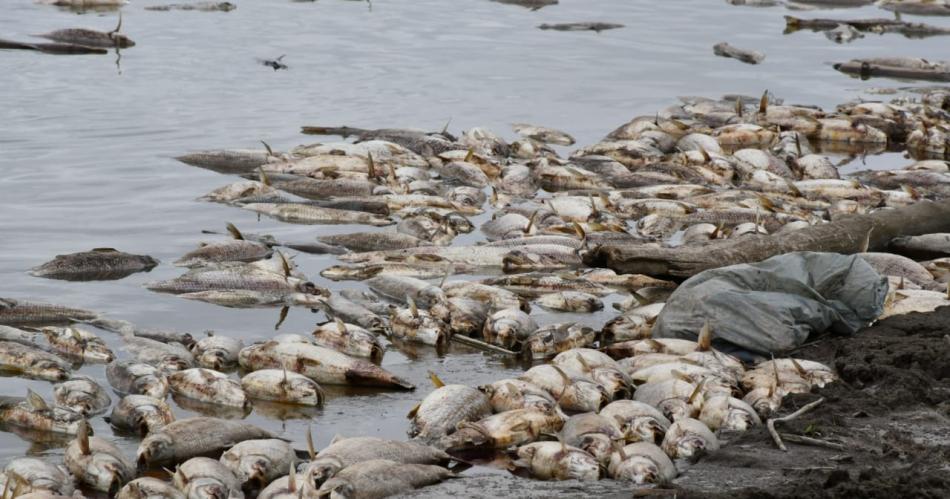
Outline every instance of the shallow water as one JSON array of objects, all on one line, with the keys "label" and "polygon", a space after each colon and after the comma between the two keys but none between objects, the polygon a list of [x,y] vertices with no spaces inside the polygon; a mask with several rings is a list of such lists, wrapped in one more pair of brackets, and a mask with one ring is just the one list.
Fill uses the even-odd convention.
[{"label": "shallow water", "polygon": [[[566,0],[538,11],[482,0],[400,0],[293,2],[289,0],[237,0],[238,9],[229,13],[149,12],[143,7],[173,1],[137,0],[123,9],[123,31],[139,44],[118,56],[55,56],[23,51],[0,51],[0,296],[49,302],[91,309],[147,327],[175,328],[198,334],[208,329],[252,341],[274,335],[276,309],[233,310],[146,291],[143,282],[173,277],[182,271],[168,264],[203,240],[200,229],[222,229],[226,220],[249,232],[270,232],[280,239],[309,240],[320,234],[353,230],[345,226],[297,226],[282,224],[235,208],[194,201],[199,196],[233,179],[178,163],[171,157],[195,149],[257,147],[261,138],[282,151],[314,140],[298,133],[300,125],[441,128],[448,120],[453,131],[484,125],[511,139],[508,123],[525,121],[563,129],[587,145],[636,115],[655,113],[682,95],[760,94],[765,88],[788,102],[831,106],[860,95],[859,89],[907,84],[883,80],[865,82],[836,73],[828,63],[866,56],[906,55],[945,60],[947,37],[911,41],[898,35],[870,36],[848,45],[836,45],[817,32],[782,35],[784,14],[829,17],[890,17],[889,13],[872,8],[795,13],[782,8],[745,8],[707,0]],[[319,448],[337,434],[403,437],[408,427],[404,414],[430,390],[425,373],[433,369],[447,382],[482,383],[513,375],[521,369],[458,346],[446,356],[419,347],[417,357],[389,350],[382,365],[420,386],[416,392],[365,392],[333,395],[311,420],[280,420],[255,412],[247,420],[286,435],[302,447],[304,428],[311,426]],[[26,271],[58,254],[86,250],[97,246],[153,255],[164,263],[151,272],[116,281],[83,283],[47,280],[29,276]],[[10,40],[65,27],[114,28],[115,12],[78,14],[25,0],[9,0],[0,19],[0,33]],[[756,67],[712,56],[712,44],[721,41],[766,52],[766,62]],[[566,33],[534,29],[541,22],[621,21],[627,28],[603,32]],[[63,449],[34,446],[11,433],[0,433],[2,461],[31,451],[59,455]],[[51,399],[51,384],[8,377],[0,380],[1,395],[24,395],[26,386]],[[279,331],[302,333],[324,316],[295,308]],[[317,272],[335,261],[332,256],[297,255],[302,270],[324,286]],[[848,168],[894,168],[908,162],[898,154],[885,154]],[[254,58],[275,58],[283,53],[290,70],[276,72],[257,63]],[[102,365],[82,368],[107,386]],[[98,435],[112,435],[101,416],[92,422]],[[121,439],[121,446],[132,456],[138,440]],[[608,314],[580,318],[598,327]],[[946,27],[950,19],[913,18]],[[118,351],[118,337],[100,333]],[[541,323],[571,318],[541,315]],[[191,413],[175,406],[179,419]]]}]

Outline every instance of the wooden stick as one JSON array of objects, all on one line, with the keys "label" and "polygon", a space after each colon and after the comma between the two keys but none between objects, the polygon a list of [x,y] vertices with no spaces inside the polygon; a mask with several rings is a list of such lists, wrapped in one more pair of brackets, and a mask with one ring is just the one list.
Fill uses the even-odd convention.
[{"label": "wooden stick", "polygon": [[781,437],[775,429],[775,423],[780,422],[787,422],[795,419],[812,410],[819,405],[824,402],[825,398],[821,398],[804,406],[790,415],[779,418],[772,418],[767,421],[767,426],[768,430],[776,444],[781,450],[787,452],[788,450],[784,444]]},{"label": "wooden stick", "polygon": [[450,340],[473,348],[485,351],[512,356],[517,356],[519,353],[469,337],[462,335],[452,335]]},{"label": "wooden stick", "polygon": [[780,436],[785,440],[805,445],[810,445],[828,448],[841,451],[847,450],[844,445],[828,441],[795,434],[781,433]]}]

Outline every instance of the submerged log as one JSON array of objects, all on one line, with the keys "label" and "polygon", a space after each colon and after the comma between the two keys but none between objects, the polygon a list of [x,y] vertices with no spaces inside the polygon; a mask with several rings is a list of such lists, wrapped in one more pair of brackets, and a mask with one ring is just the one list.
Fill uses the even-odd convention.
[{"label": "submerged log", "polygon": [[618,273],[641,274],[685,278],[706,270],[736,264],[758,262],[777,255],[797,251],[832,252],[846,254],[886,249],[889,242],[896,237],[945,232],[950,232],[950,200],[937,202],[923,201],[907,207],[877,211],[873,214],[844,216],[834,221],[786,233],[771,235],[751,235],[729,240],[715,241],[705,245],[677,247],[673,248],[642,245],[601,245],[584,255],[584,261],[588,266],[610,268]]}]

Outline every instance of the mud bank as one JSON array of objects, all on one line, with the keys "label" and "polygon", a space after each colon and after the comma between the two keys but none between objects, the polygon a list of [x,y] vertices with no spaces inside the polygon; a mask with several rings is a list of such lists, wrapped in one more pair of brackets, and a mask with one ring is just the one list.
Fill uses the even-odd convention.
[{"label": "mud bank", "polygon": [[[779,432],[807,436],[831,443],[836,448],[797,444],[786,440],[787,453],[776,448],[765,427],[734,435],[722,434],[724,448],[689,468],[669,489],[642,491],[646,496],[688,498],[885,498],[902,497],[943,498],[950,492],[950,306],[929,314],[913,314],[889,318],[850,337],[827,336],[800,349],[795,355],[833,365],[842,380],[810,394],[791,395],[784,400],[782,416],[824,396],[826,402],[796,420],[776,425]],[[453,496],[457,498],[480,497],[630,497],[632,486],[606,480],[593,483],[528,481],[504,474],[465,476],[403,497]]]}]

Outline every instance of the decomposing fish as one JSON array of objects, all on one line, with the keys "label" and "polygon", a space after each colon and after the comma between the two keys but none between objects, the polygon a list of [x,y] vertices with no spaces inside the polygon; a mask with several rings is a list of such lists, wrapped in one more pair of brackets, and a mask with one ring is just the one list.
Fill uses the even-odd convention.
[{"label": "decomposing fish", "polygon": [[203,368],[190,368],[169,374],[168,381],[173,394],[209,404],[243,408],[249,407],[250,403],[239,382],[219,372]]},{"label": "decomposing fish", "polygon": [[409,436],[427,442],[434,442],[452,433],[456,430],[459,423],[477,421],[490,415],[492,411],[488,397],[482,392],[469,386],[456,384],[446,385],[434,373],[430,372],[430,377],[436,387],[422,402],[412,409],[408,416],[411,420]]},{"label": "decomposing fish", "polygon": [[713,50],[715,55],[728,58],[733,58],[748,64],[759,64],[765,59],[765,55],[762,53],[757,51],[738,48],[731,45],[725,42],[721,42],[714,45]]},{"label": "decomposing fish", "polygon": [[675,465],[661,448],[651,442],[637,442],[622,447],[618,446],[616,450],[611,456],[607,469],[609,475],[613,478],[619,480],[627,480],[639,485],[644,484],[655,484],[662,485],[670,483],[677,476],[677,471]]},{"label": "decomposing fish", "polygon": [[645,442],[656,443],[662,441],[663,436],[671,423],[661,412],[651,405],[641,402],[630,400],[616,400],[603,407],[598,414],[602,416],[614,419],[618,424],[627,442]]},{"label": "decomposing fish", "polygon": [[950,234],[944,233],[936,233],[917,236],[908,236],[895,238],[888,243],[888,248],[892,251],[899,254],[916,259],[923,260],[942,258],[950,256]]},{"label": "decomposing fish", "polygon": [[172,475],[172,483],[188,497],[199,499],[209,499],[224,498],[243,499],[244,495],[241,489],[243,483],[236,475],[233,470],[220,461],[206,457],[192,457],[177,467]]},{"label": "decomposing fish", "polygon": [[151,396],[131,394],[123,397],[114,407],[108,420],[111,425],[117,429],[143,435],[155,432],[174,421],[175,419],[168,404],[162,400]]},{"label": "decomposing fish", "polygon": [[545,480],[565,480],[574,479],[582,481],[591,481],[600,479],[601,470],[600,465],[594,457],[582,449],[569,446],[562,442],[536,442],[519,447],[516,452],[517,460],[513,462],[513,466],[527,469],[534,478]]},{"label": "decomposing fish", "polygon": [[599,32],[605,30],[616,29],[624,27],[624,24],[601,22],[579,22],[573,23],[542,24],[538,26],[539,29],[546,30],[569,31],[592,31]]},{"label": "decomposing fish", "polygon": [[365,281],[368,287],[381,296],[407,304],[409,299],[415,302],[418,306],[427,309],[440,302],[444,302],[446,298],[445,292],[439,287],[422,280],[409,277],[381,275]]},{"label": "decomposing fish", "polygon": [[334,350],[310,344],[269,341],[246,347],[240,351],[239,362],[242,368],[249,371],[264,369],[284,369],[301,374],[322,384],[347,384],[409,390],[415,389],[414,385],[367,361],[350,357]]},{"label": "decomposing fish", "polygon": [[755,409],[747,403],[739,399],[725,395],[716,395],[704,401],[698,420],[704,423],[712,432],[720,429],[744,431],[762,423]]},{"label": "decomposing fish", "polygon": [[37,36],[58,42],[74,44],[87,47],[109,48],[113,47],[122,48],[128,48],[136,45],[133,41],[125,35],[120,33],[122,22],[122,18],[120,14],[115,30],[105,32],[88,29],[78,28],[62,29],[43,34]]},{"label": "decomposing fish", "polygon": [[720,445],[716,435],[712,433],[706,425],[695,419],[685,418],[672,423],[665,435],[661,447],[666,454],[672,459],[685,459],[694,461],[709,452],[714,452],[718,450]]},{"label": "decomposing fish", "polygon": [[68,408],[87,416],[98,414],[108,409],[111,404],[111,399],[102,387],[90,377],[81,375],[75,375],[68,380],[57,384],[53,386],[54,398],[57,405]]},{"label": "decomposing fish", "polygon": [[379,315],[361,304],[349,299],[341,294],[333,294],[319,306],[332,316],[339,318],[345,322],[357,325],[370,331],[379,333],[384,330],[384,321]]},{"label": "decomposing fish", "polygon": [[481,333],[488,318],[490,304],[478,300],[466,298],[449,298],[445,302],[434,305],[430,311],[433,316],[447,324],[453,335],[473,336]]},{"label": "decomposing fish", "polygon": [[529,359],[542,359],[575,348],[588,346],[596,340],[597,332],[591,328],[570,322],[566,323],[557,323],[544,326],[535,331],[522,344],[522,355]]},{"label": "decomposing fish", "polygon": [[544,412],[554,411],[558,404],[557,400],[546,390],[532,383],[518,379],[508,378],[487,385],[483,385],[478,388],[489,397],[489,403],[493,412],[498,413],[518,409],[534,409]]},{"label": "decomposing fish", "polygon": [[37,327],[53,325],[60,325],[93,320],[97,318],[98,314],[85,310],[39,303],[24,302],[8,298],[0,298],[0,324],[11,326],[32,326]]},{"label": "decomposing fish", "polygon": [[505,308],[496,312],[487,318],[483,328],[482,335],[486,342],[509,349],[517,348],[538,329],[537,323],[525,312],[517,308]]},{"label": "decomposing fish", "polygon": [[702,382],[695,384],[674,378],[640,385],[635,392],[635,400],[655,407],[669,419],[675,421],[696,416],[701,409],[703,401]]},{"label": "decomposing fish", "polygon": [[64,407],[51,406],[40,396],[31,390],[27,388],[27,397],[0,397],[0,420],[6,424],[39,432],[72,435],[77,434],[85,421],[84,416],[80,413]]},{"label": "decomposing fish", "polygon": [[324,398],[324,392],[316,382],[305,376],[297,373],[279,369],[262,369],[246,374],[241,380],[241,386],[249,398],[272,401],[287,404],[306,406],[322,406]]},{"label": "decomposing fish", "polygon": [[258,499],[298,499],[303,497],[304,492],[297,477],[295,466],[293,465],[288,467],[289,474],[273,481],[259,492]]},{"label": "decomposing fish", "polygon": [[150,256],[125,253],[112,248],[97,248],[90,251],[62,255],[58,255],[52,260],[32,269],[29,273],[34,276],[72,281],[108,280],[120,279],[137,272],[149,271],[160,263]]},{"label": "decomposing fish", "polygon": [[611,294],[613,290],[595,282],[582,279],[576,279],[567,274],[526,273],[487,279],[483,283],[491,286],[495,286],[512,291],[520,296],[535,297],[566,291],[585,293],[597,296],[603,296]]},{"label": "decomposing fish", "polygon": [[70,366],[66,361],[55,355],[44,351],[36,347],[8,341],[0,341],[0,371],[13,372],[27,377],[51,381],[62,381],[67,379],[71,372]]},{"label": "decomposing fish", "polygon": [[296,453],[287,441],[276,439],[263,439],[261,440],[246,440],[235,445],[221,456],[220,462],[231,470],[241,483],[245,485],[251,483],[263,487],[282,475],[296,459]]},{"label": "decomposing fish", "polygon": [[256,59],[260,64],[271,68],[275,71],[283,69],[285,70],[289,68],[287,65],[282,62],[283,58],[287,55],[283,54],[275,59]]},{"label": "decomposing fish", "polygon": [[194,357],[184,345],[177,343],[167,343],[142,337],[132,336],[123,336],[125,349],[139,362],[151,365],[165,372],[179,371],[193,367],[195,363]]},{"label": "decomposing fish", "polygon": [[208,336],[199,340],[192,345],[190,349],[198,366],[214,370],[220,370],[231,367],[236,366],[238,361],[238,353],[244,346],[242,341],[236,338],[220,335],[212,334],[209,332]]},{"label": "decomposing fish", "polygon": [[587,452],[602,464],[606,465],[614,448],[614,442],[623,440],[623,435],[616,420],[590,412],[572,416],[566,420],[559,434],[559,440],[567,444],[581,449]]},{"label": "decomposing fish", "polygon": [[208,169],[219,173],[230,174],[239,174],[253,172],[276,157],[270,150],[231,149],[198,151],[179,156],[174,159],[189,165]]},{"label": "decomposing fish", "polygon": [[321,242],[336,246],[340,246],[354,252],[389,250],[410,248],[431,245],[428,241],[410,235],[397,232],[357,232],[355,233],[327,235],[316,238]]},{"label": "decomposing fish", "polygon": [[102,339],[90,331],[74,326],[64,327],[46,327],[41,330],[49,344],[56,353],[61,354],[69,358],[79,359],[85,362],[100,363],[108,363],[114,360],[115,355]]},{"label": "decomposing fish", "polygon": [[603,309],[603,303],[600,299],[593,295],[586,293],[571,291],[565,291],[561,292],[545,294],[535,301],[541,307],[551,310],[566,312],[585,313],[589,313]]},{"label": "decomposing fish", "polygon": [[543,434],[551,434],[556,433],[560,430],[564,423],[562,416],[554,412],[545,413],[532,409],[518,409],[500,413],[487,417],[476,422],[461,422],[455,432],[441,439],[438,445],[450,451],[478,448],[503,449],[535,441]]},{"label": "decomposing fish", "polygon": [[79,482],[95,490],[108,493],[114,496],[123,485],[135,476],[135,466],[123,455],[121,450],[109,441],[98,437],[90,436],[88,424],[84,423],[76,439],[71,442],[65,451],[64,464],[71,474],[77,478]]},{"label": "decomposing fish", "polygon": [[267,439],[276,438],[273,434],[256,426],[244,422],[207,417],[194,417],[174,421],[156,432],[151,433],[140,443],[137,454],[138,467],[180,463],[196,456],[207,455],[227,449],[242,441],[256,439]]},{"label": "decomposing fish", "polygon": [[417,442],[405,442],[374,437],[364,437],[342,438],[337,437],[327,448],[320,451],[305,467],[305,474],[303,478],[313,489],[319,489],[322,484],[336,475],[342,470],[355,464],[372,460],[383,459],[409,464],[447,465],[452,458],[442,450]]},{"label": "decomposing fish", "polygon": [[610,398],[605,389],[593,380],[583,376],[569,375],[562,369],[556,366],[546,364],[532,367],[520,376],[519,379],[532,383],[545,390],[557,400],[560,407],[564,410],[582,412],[598,411]]},{"label": "decomposing fish", "polygon": [[210,12],[214,11],[227,12],[236,9],[236,5],[230,2],[201,1],[201,2],[186,4],[176,3],[154,6],[146,6],[144,10],[159,11],[168,11],[173,10]]},{"label": "decomposing fish", "polygon": [[575,139],[570,135],[559,130],[522,123],[511,124],[515,132],[524,137],[548,144],[553,144],[565,146],[569,146],[575,144]]},{"label": "decomposing fish", "polygon": [[412,298],[408,298],[410,306],[406,309],[399,309],[392,312],[390,319],[390,326],[393,338],[397,338],[405,341],[425,344],[439,347],[443,346],[449,341],[450,333],[446,324],[426,311],[419,309]]},{"label": "decomposing fish", "polygon": [[340,318],[336,320],[319,325],[311,334],[316,344],[339,351],[345,354],[357,357],[368,358],[379,363],[383,358],[384,348],[375,334],[357,325],[344,323]]},{"label": "decomposing fish", "polygon": [[244,209],[267,215],[284,222],[302,224],[362,224],[376,226],[388,226],[396,223],[389,218],[367,212],[320,207],[308,204],[288,203],[249,203],[240,205]]},{"label": "decomposing fish", "polygon": [[130,361],[114,361],[107,366],[106,371],[107,380],[114,389],[121,394],[146,395],[163,401],[169,390],[168,380],[158,368],[148,364]]},{"label": "decomposing fish", "polygon": [[239,262],[251,262],[267,258],[273,254],[273,250],[267,245],[253,241],[241,239],[207,243],[201,243],[198,248],[187,253],[173,263],[177,266],[188,267],[196,267],[205,266],[215,263],[234,261]]},{"label": "decomposing fish", "polygon": [[378,459],[357,463],[345,468],[323,484],[318,491],[318,496],[376,499],[407,492],[455,477],[454,473],[440,466],[421,464],[408,464],[387,460]]},{"label": "decomposing fish", "polygon": [[[41,459],[30,457],[21,457],[11,460],[4,468],[2,474],[5,483],[3,497],[5,498],[7,490],[16,490],[24,494],[72,495],[74,491],[72,478],[63,466],[51,464]],[[11,487],[10,481],[14,483]]]},{"label": "decomposing fish", "polygon": [[883,0],[877,3],[880,8],[898,13],[915,15],[936,16],[950,16],[950,5],[941,0]]},{"label": "decomposing fish", "polygon": [[155,498],[178,499],[186,499],[185,495],[171,484],[153,477],[141,477],[129,482],[118,491],[115,499],[150,499]]}]

